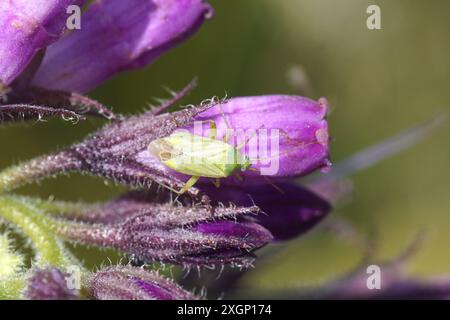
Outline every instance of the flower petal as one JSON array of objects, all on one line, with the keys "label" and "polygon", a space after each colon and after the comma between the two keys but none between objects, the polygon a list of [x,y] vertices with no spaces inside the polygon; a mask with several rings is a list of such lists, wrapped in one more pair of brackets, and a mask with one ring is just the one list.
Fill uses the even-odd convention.
[{"label": "flower petal", "polygon": [[[270,159],[276,159],[279,165],[277,171],[270,176],[294,176],[305,175],[316,169],[330,166],[328,143],[328,125],[325,119],[328,107],[326,99],[322,98],[316,101],[300,96],[276,95],[232,98],[225,103],[218,105],[199,114],[195,119],[199,121],[212,120],[217,124],[217,138],[222,140],[229,127],[238,135],[236,141],[230,140],[229,142],[236,146],[242,145],[249,139],[242,151],[253,158],[250,151],[255,145],[259,147],[257,156],[258,160],[252,163],[252,167],[261,170]],[[239,135],[239,131],[250,132],[253,130],[259,130],[254,137],[250,135],[244,136]],[[255,176],[252,172],[246,171],[242,175]],[[267,154],[260,150],[267,145]],[[279,145],[276,145],[275,136],[279,137]],[[209,131],[204,129],[204,135]]]},{"label": "flower petal", "polygon": [[201,0],[103,0],[94,2],[82,17],[82,25],[81,30],[76,30],[60,41],[51,46],[48,50],[41,67],[34,80],[35,85],[51,89],[81,92],[88,91],[114,75],[123,71],[143,67],[151,63],[163,53],[189,37],[198,29],[205,19],[211,16],[212,8]]},{"label": "flower petal", "polygon": [[0,34],[0,80],[9,85],[26,67],[36,53],[58,39],[62,35],[67,17],[66,9],[71,4],[82,5],[83,0],[2,0],[0,3],[0,28],[2,31]]}]

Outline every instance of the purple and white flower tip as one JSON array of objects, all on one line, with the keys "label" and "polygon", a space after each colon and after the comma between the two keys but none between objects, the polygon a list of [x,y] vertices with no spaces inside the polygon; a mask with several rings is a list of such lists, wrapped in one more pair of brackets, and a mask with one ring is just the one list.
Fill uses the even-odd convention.
[{"label": "purple and white flower tip", "polygon": [[67,280],[68,274],[67,274],[56,268],[50,268],[44,269],[38,269],[33,271],[27,282],[27,287],[24,294],[25,298],[33,300],[62,300],[77,299],[79,296],[77,291],[69,288],[67,284]]},{"label": "purple and white flower tip", "polygon": [[275,240],[279,241],[292,239],[303,234],[311,229],[326,217],[332,208],[329,203],[314,193],[304,188],[291,183],[277,183],[277,187],[284,192],[279,192],[270,185],[258,185],[241,187],[235,186],[229,186],[219,189],[212,187],[203,186],[201,191],[204,191],[210,196],[211,200],[226,203],[230,202],[240,206],[250,206],[253,204],[259,207],[262,213],[255,217],[256,220],[273,234]]},{"label": "purple and white flower tip", "polygon": [[101,269],[90,279],[88,284],[90,296],[95,299],[102,300],[199,300],[201,298],[188,291],[185,290],[171,280],[161,276],[156,272],[128,266],[115,266]]},{"label": "purple and white flower tip", "polygon": [[61,37],[64,30],[67,17],[66,10],[69,5],[81,5],[85,1],[79,0],[2,0],[0,3],[0,28],[2,31],[0,34],[0,80],[9,85],[27,66],[38,51],[46,47]]},{"label": "purple and white flower tip", "polygon": [[251,207],[192,205],[186,196],[186,205],[177,205],[166,201],[156,202],[145,193],[132,193],[119,199],[96,208],[86,208],[84,212],[75,212],[69,216],[77,220],[78,224],[70,224],[59,230],[59,234],[67,240],[105,247],[111,247],[132,255],[138,259],[145,262],[158,261],[179,264],[187,266],[216,265],[228,264],[241,267],[249,266],[253,261],[253,251],[271,242],[273,238],[272,234],[257,222],[253,221],[253,217],[259,213],[259,209],[255,206]]},{"label": "purple and white flower tip", "polygon": [[119,72],[143,67],[153,62],[162,54],[185,40],[197,31],[204,21],[212,16],[213,12],[211,6],[201,0],[104,0],[93,2],[82,16],[82,26],[80,30],[75,30],[59,41],[48,48],[44,60],[33,81],[34,85],[50,89],[80,92],[88,91]]}]

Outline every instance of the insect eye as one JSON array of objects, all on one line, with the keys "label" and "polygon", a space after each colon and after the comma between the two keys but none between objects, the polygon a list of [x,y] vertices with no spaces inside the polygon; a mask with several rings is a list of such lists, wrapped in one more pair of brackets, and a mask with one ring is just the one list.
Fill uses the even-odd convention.
[{"label": "insect eye", "polygon": [[161,161],[168,161],[171,157],[171,153],[166,151],[161,151],[159,154],[159,159],[160,157]]}]

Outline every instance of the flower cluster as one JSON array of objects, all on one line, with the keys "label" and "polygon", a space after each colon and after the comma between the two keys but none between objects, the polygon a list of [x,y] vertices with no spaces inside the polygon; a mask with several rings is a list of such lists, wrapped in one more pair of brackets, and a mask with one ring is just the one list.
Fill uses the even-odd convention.
[{"label": "flower cluster", "polygon": [[[0,251],[0,265],[7,261],[5,272],[0,275],[0,297],[39,299],[75,299],[85,295],[94,299],[201,299],[153,271],[131,266],[111,266],[92,274],[65,247],[65,241],[115,249],[129,256],[132,263],[147,266],[153,262],[176,264],[188,267],[224,265],[247,267],[252,264],[255,250],[275,241],[284,241],[303,234],[325,217],[330,210],[330,204],[315,193],[297,185],[294,180],[317,169],[329,167],[328,151],[327,102],[323,97],[317,101],[297,96],[275,95],[208,100],[173,113],[164,113],[168,108],[178,103],[193,87],[192,83],[158,107],[139,115],[128,117],[115,114],[102,104],[83,94],[120,72],[146,66],[166,51],[193,35],[213,13],[211,6],[200,0],[101,0],[86,4],[80,30],[65,30],[68,5],[82,6],[84,1],[78,0],[15,1],[5,0],[0,5],[0,123],[54,116],[59,116],[66,120],[78,121],[90,116],[102,116],[109,122],[82,141],[49,155],[45,155],[0,171],[0,217],[32,241],[35,254],[32,269],[23,268],[22,257],[7,243]],[[167,166],[150,152],[148,147],[151,142],[169,136],[180,128],[195,133],[193,122],[199,122],[204,126],[213,122],[217,130],[216,139],[237,149],[249,158],[253,146],[242,136],[231,142],[224,138],[228,129],[278,131],[277,144],[269,146],[268,155],[277,158],[277,170],[270,174],[271,183],[264,177],[263,165],[255,161],[251,166],[255,169],[242,172],[240,179],[229,176],[219,188],[213,187],[205,177],[176,199],[171,191],[183,188],[190,177]],[[82,172],[126,185],[137,190],[105,203],[92,204],[45,200],[14,195],[12,191],[22,185],[67,172]],[[71,288],[66,280],[71,277],[71,266],[78,266],[83,288]],[[207,126],[201,135],[206,136],[211,132]]]}]

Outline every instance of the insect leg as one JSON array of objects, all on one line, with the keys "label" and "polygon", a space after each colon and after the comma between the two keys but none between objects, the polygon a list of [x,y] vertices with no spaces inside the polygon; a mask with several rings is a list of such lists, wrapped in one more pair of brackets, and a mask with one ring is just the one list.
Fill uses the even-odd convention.
[{"label": "insect leg", "polygon": [[210,122],[210,129],[208,137],[215,140],[217,136],[217,128],[216,124],[214,120],[207,120],[205,121]]},{"label": "insect leg", "polygon": [[185,193],[189,188],[190,188],[198,181],[200,177],[198,176],[192,176],[186,183],[184,187],[179,191],[176,193],[181,194]]},{"label": "insect leg", "polygon": [[217,128],[216,123],[215,121],[210,119],[211,120],[204,120],[196,121],[188,123],[189,126],[189,124],[198,123],[206,123],[204,122],[210,123],[210,130],[208,134],[208,138],[215,140],[217,136]]},{"label": "insect leg", "polygon": [[231,130],[232,129],[228,120],[228,119],[225,114],[223,110],[223,108],[221,104],[219,104],[220,111],[226,125],[227,129]]},{"label": "insect leg", "polygon": [[232,133],[232,129],[228,119],[225,114],[223,110],[223,108],[221,104],[219,104],[220,111],[226,125],[227,129],[224,136],[223,137],[223,142],[228,143],[230,136]]},{"label": "insect leg", "polygon": [[268,183],[276,190],[280,193],[283,194],[285,194],[285,192],[278,186],[270,180],[267,176],[263,176],[263,177],[267,182]]},{"label": "insect leg", "polygon": [[240,150],[247,145],[250,140],[257,134],[257,130],[254,131],[256,132],[254,132],[246,139],[239,145],[235,148],[238,150]]}]

